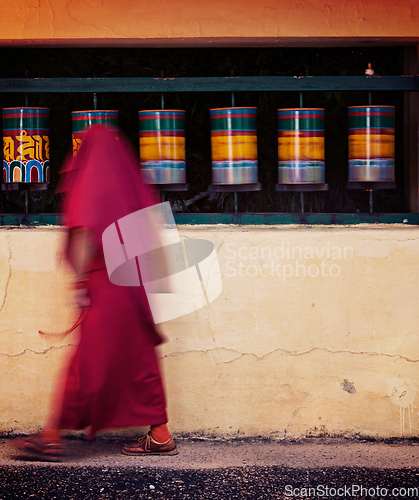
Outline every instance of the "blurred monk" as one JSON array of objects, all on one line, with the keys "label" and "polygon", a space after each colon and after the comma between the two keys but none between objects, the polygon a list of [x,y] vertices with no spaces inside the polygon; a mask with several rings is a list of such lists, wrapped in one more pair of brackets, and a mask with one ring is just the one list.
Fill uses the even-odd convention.
[{"label": "blurred monk", "polygon": [[78,430],[90,427],[90,439],[100,430],[132,426],[150,426],[150,432],[135,443],[125,444],[123,454],[143,456],[151,454],[174,455],[179,452],[168,430],[165,395],[155,347],[163,341],[154,324],[144,287],[118,286],[111,283],[106,269],[102,245],[102,233],[110,225],[122,217],[159,203],[159,199],[151,188],[143,183],[138,160],[125,138],[101,125],[95,125],[88,131],[77,155],[68,159],[62,170],[60,191],[64,193],[63,208],[64,222],[68,230],[66,255],[76,274],[75,289],[77,300],[83,319],[80,325],[80,340],[63,382],[55,397],[52,412],[45,427],[39,434],[15,441],[16,446],[25,453],[47,460],[60,460],[64,452],[60,429]]}]

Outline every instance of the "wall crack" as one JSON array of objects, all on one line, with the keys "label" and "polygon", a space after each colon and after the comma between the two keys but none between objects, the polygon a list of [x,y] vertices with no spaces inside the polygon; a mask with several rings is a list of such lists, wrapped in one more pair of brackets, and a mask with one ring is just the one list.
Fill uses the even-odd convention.
[{"label": "wall crack", "polygon": [[55,349],[61,349],[67,347],[73,347],[76,345],[74,344],[63,344],[65,345],[57,346],[52,346],[43,350],[44,351],[37,351],[33,349],[25,349],[18,353],[14,354],[4,353],[0,352],[0,356],[15,357],[21,356],[27,353],[31,353],[39,355],[44,355],[49,352]]},{"label": "wall crack", "polygon": [[8,245],[9,253],[8,264],[9,268],[8,277],[7,277],[5,289],[4,296],[0,309],[1,314],[5,306],[7,299],[8,291],[11,280],[12,269],[11,265],[12,253],[10,244],[9,237],[10,236],[6,235],[6,240]]},{"label": "wall crack", "polygon": [[231,352],[238,355],[235,359],[221,362],[224,364],[232,363],[244,356],[250,356],[255,357],[257,361],[262,360],[268,356],[277,352],[281,352],[291,356],[302,356],[317,351],[324,351],[333,354],[342,354],[363,355],[379,357],[385,357],[399,359],[412,363],[418,363],[419,359],[412,359],[400,354],[396,354],[368,351],[337,350],[333,350],[325,347],[312,347],[303,351],[292,351],[281,348],[275,349],[267,353],[260,356],[250,352],[243,352],[228,348],[219,348],[200,350],[194,350],[180,351],[164,354],[161,358],[175,357],[181,355],[192,353],[197,353],[210,354],[219,351],[224,351]]}]

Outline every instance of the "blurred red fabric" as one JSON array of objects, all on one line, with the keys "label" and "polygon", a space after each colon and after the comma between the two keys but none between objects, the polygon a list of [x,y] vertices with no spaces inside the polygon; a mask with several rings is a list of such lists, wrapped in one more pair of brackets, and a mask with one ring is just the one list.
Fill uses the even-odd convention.
[{"label": "blurred red fabric", "polygon": [[65,429],[81,429],[91,426],[90,437],[102,429],[131,426],[159,425],[167,422],[165,395],[155,347],[163,341],[153,322],[144,287],[122,287],[111,284],[106,269],[102,246],[102,233],[110,224],[131,213],[160,202],[158,196],[150,186],[143,183],[138,159],[125,137],[109,130],[104,125],[94,125],[87,133],[84,141],[75,157],[69,157],[62,169],[59,189],[64,195],[62,210],[67,228],[86,227],[92,229],[98,250],[92,269],[88,276],[87,288],[91,303],[87,314],[80,328],[80,341],[70,365],[65,384],[59,427]]}]

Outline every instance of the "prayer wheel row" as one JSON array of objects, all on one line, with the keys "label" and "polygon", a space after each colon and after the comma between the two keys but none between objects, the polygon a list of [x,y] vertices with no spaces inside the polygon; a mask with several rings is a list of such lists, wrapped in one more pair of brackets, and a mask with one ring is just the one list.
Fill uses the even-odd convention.
[{"label": "prayer wheel row", "polygon": [[[321,184],[325,182],[324,128],[324,108],[292,108],[278,110],[278,184]],[[256,107],[210,109],[211,128],[212,180],[214,185],[243,185],[258,183]],[[394,181],[395,172],[394,163],[395,109],[391,106],[356,106],[348,108],[348,162],[350,182],[371,182]],[[3,108],[3,182],[41,183],[49,181],[50,164],[49,157],[49,108]],[[146,110],[138,112],[140,161],[146,184],[181,184],[186,182],[185,149],[185,110]],[[118,131],[118,110],[72,111],[72,127],[73,155],[77,154],[86,132],[93,124],[102,123],[114,130]]]}]

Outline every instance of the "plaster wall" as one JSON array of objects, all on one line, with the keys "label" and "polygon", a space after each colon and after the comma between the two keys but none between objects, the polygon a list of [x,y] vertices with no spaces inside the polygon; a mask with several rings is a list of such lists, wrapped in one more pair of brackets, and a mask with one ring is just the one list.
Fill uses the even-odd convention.
[{"label": "plaster wall", "polygon": [[419,3],[411,0],[399,0],[395,2],[388,0],[329,0],[322,2],[311,0],[268,0],[261,2],[246,0],[215,0],[208,2],[201,0],[160,0],[156,2],[147,2],[143,0],[124,0],[120,2],[109,0],[8,0],[0,2],[0,45],[18,45],[119,46],[174,46],[247,45],[347,45],[363,43],[381,44],[393,41],[402,43],[419,41]]},{"label": "plaster wall", "polygon": [[[419,269],[419,226],[373,226],[348,227],[250,226],[179,226],[181,238],[204,238],[215,243],[222,276],[222,292],[212,303],[194,312],[162,324],[161,329],[168,341],[159,348],[167,390],[170,427],[175,435],[299,437],[309,435],[363,435],[377,437],[417,435],[419,430],[418,315]],[[77,342],[77,330],[66,338],[39,335],[38,331],[61,332],[70,326],[76,315],[68,286],[72,275],[61,255],[63,228],[0,228],[0,433],[36,431],[44,424],[55,381]]]}]

